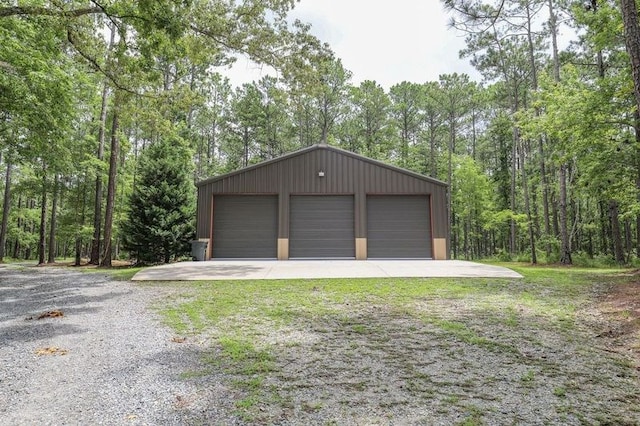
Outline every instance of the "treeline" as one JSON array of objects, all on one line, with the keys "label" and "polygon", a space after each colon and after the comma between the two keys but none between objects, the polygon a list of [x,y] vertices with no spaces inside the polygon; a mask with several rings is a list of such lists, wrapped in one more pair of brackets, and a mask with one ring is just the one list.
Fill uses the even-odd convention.
[{"label": "treeline", "polygon": [[[137,256],[122,246],[123,232],[133,221],[131,194],[142,192],[138,157],[151,146],[167,141],[191,150],[194,181],[253,164],[311,144],[324,142],[450,182],[451,257],[473,259],[496,255],[503,259],[571,263],[576,258],[601,257],[615,263],[629,263],[640,255],[640,126],[629,42],[634,37],[621,6],[611,1],[576,2],[548,0],[529,0],[485,2],[445,1],[455,27],[467,33],[467,48],[463,52],[484,78],[482,84],[460,74],[441,75],[436,82],[401,82],[386,89],[370,79],[354,85],[349,71],[302,23],[285,20],[292,2],[273,0],[231,5],[215,0],[187,3],[168,1],[112,1],[108,5],[74,1],[45,6],[35,0],[22,7],[0,7],[0,71],[0,166],[4,171],[2,223],[0,229],[0,257],[37,258],[42,262],[69,255],[108,265],[113,258]],[[279,74],[234,88],[221,70],[238,52],[275,68]],[[560,30],[576,35],[566,49],[561,49]]]}]

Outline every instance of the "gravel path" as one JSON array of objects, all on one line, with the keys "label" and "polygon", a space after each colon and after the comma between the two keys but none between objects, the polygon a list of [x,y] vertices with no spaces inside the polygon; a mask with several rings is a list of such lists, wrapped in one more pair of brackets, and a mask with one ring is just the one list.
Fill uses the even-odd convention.
[{"label": "gravel path", "polygon": [[[199,424],[202,408],[198,406],[198,391],[191,382],[180,379],[180,373],[190,365],[198,365],[198,355],[187,346],[172,341],[172,334],[147,307],[158,294],[158,289],[136,287],[127,282],[116,282],[101,273],[84,273],[54,268],[21,268],[0,266],[0,425],[74,425],[78,424],[133,425]],[[64,317],[37,319],[40,314],[53,310],[63,310]]]}]

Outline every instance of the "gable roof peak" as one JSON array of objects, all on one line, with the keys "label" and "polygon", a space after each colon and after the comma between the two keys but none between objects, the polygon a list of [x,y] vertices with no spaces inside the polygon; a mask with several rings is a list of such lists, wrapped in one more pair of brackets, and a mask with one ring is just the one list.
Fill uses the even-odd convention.
[{"label": "gable roof peak", "polygon": [[196,183],[198,187],[238,174],[242,173],[271,164],[283,161],[307,153],[318,150],[327,150],[378,166],[404,174],[412,176],[421,180],[429,181],[438,185],[447,186],[449,184],[434,178],[420,174],[416,172],[386,163],[382,161],[373,159],[329,144],[325,142],[320,142],[315,144],[308,146],[272,159],[248,166],[244,168],[221,175],[209,178]]}]

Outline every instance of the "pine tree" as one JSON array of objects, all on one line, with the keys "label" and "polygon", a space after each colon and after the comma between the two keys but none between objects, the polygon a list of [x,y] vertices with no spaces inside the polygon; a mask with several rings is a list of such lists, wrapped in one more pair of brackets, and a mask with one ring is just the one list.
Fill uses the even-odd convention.
[{"label": "pine tree", "polygon": [[157,142],[142,152],[139,161],[135,187],[129,202],[129,220],[123,225],[124,242],[125,248],[137,259],[138,263],[168,263],[172,257],[181,256],[189,251],[189,242],[194,236],[195,204],[195,191],[192,179],[192,164],[189,152],[182,140],[174,138],[166,138]]}]

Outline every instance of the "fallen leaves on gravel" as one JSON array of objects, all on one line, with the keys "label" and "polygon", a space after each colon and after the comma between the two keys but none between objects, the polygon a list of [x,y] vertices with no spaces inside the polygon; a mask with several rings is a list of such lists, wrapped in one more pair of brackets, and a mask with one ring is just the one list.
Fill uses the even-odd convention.
[{"label": "fallen leaves on gravel", "polygon": [[[37,320],[39,320],[47,318],[54,318],[63,317],[64,315],[63,311],[59,310],[51,310],[53,311],[48,311],[43,313],[36,317]],[[32,320],[35,318],[31,317],[27,317],[26,320]]]},{"label": "fallen leaves on gravel", "polygon": [[68,350],[56,347],[46,347],[44,348],[38,348],[35,353],[40,356],[49,355],[64,355],[68,354]]},{"label": "fallen leaves on gravel", "polygon": [[52,310],[54,311],[49,311],[39,315],[37,319],[51,318],[62,317],[64,316],[64,313],[60,310]]},{"label": "fallen leaves on gravel", "polygon": [[185,408],[190,405],[190,403],[189,399],[184,397],[180,395],[176,395],[176,397],[175,404],[176,408]]},{"label": "fallen leaves on gravel", "polygon": [[186,341],[186,337],[183,337],[176,336],[172,337],[171,341],[175,343],[182,343]]}]

